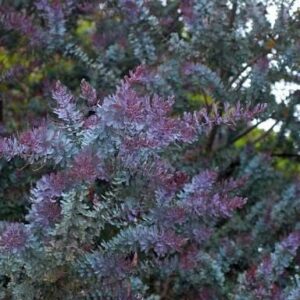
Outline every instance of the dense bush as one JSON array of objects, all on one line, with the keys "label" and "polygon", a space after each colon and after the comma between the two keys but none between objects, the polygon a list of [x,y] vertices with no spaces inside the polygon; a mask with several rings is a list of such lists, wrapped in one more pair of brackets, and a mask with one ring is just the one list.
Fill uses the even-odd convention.
[{"label": "dense bush", "polygon": [[[300,299],[299,273],[300,245],[299,210],[300,188],[297,176],[299,157],[299,91],[290,92],[285,99],[276,99],[273,88],[279,83],[299,83],[299,11],[293,9],[293,1],[252,1],[168,0],[165,4],[155,0],[81,1],[41,1],[1,1],[0,14],[0,57],[3,71],[0,78],[2,135],[0,142],[1,168],[0,209],[0,299],[11,299],[290,299]],[[267,12],[271,4],[276,6],[278,14],[273,25],[268,21]],[[269,130],[257,129],[265,120],[273,120],[274,124]]]}]

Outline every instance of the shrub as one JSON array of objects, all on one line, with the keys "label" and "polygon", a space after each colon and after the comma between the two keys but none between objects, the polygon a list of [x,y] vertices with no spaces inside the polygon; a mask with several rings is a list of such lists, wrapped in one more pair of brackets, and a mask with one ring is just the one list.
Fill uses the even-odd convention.
[{"label": "shrub", "polygon": [[[274,26],[269,23],[266,12],[267,3],[252,1],[168,1],[165,6],[159,1],[99,1],[84,2],[43,0],[30,3],[4,3],[0,10],[0,21],[3,25],[3,52],[7,60],[1,79],[4,99],[4,117],[6,132],[22,127],[20,134],[4,134],[0,141],[0,151],[4,200],[7,193],[18,210],[11,208],[3,201],[3,206],[16,214],[4,213],[0,225],[0,298],[9,299],[297,299],[299,292],[298,268],[300,239],[298,218],[299,184],[296,177],[299,142],[297,106],[299,102],[299,92],[290,93],[280,104],[275,98],[272,88],[279,82],[297,82],[297,61],[299,13],[291,11],[292,1],[278,7],[278,16]],[[15,113],[6,103],[11,95],[13,104],[24,90],[28,99],[36,99],[36,113],[24,101],[24,110]],[[32,117],[32,128],[27,130],[23,120],[13,126],[6,117],[11,113],[16,117],[21,113]],[[270,119],[276,124],[269,130],[258,129],[259,124]],[[275,125],[280,125],[278,132],[273,131]],[[49,108],[44,103],[49,98]]]}]

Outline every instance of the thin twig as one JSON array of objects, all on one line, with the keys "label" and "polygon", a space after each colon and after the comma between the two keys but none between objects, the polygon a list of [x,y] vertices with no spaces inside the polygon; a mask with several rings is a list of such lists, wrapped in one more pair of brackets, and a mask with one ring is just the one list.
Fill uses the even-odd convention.
[{"label": "thin twig", "polygon": [[246,69],[251,66],[255,63],[261,58],[268,54],[270,52],[269,48],[268,50],[266,50],[261,53],[256,57],[255,57],[248,62],[228,83],[227,88],[228,90],[235,82]]},{"label": "thin twig", "polygon": [[296,159],[294,160],[300,161],[300,154],[294,153],[271,153],[272,158],[273,157],[278,157],[287,158]]},{"label": "thin twig", "polygon": [[227,147],[233,144],[237,141],[245,136],[256,128],[257,128],[257,126],[266,121],[264,120],[262,120],[253,125],[247,128],[239,134],[236,136],[226,144],[226,148]]},{"label": "thin twig", "polygon": [[279,122],[279,120],[275,120],[277,121],[266,131],[259,137],[252,142],[252,144],[255,144],[259,142],[265,138],[265,137],[271,133],[273,129]]}]

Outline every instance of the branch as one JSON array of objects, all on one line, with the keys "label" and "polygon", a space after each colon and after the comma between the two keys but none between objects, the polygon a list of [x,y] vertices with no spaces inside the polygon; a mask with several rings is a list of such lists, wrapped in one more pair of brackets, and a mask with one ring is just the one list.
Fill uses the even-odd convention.
[{"label": "branch", "polygon": [[271,51],[268,49],[266,50],[265,50],[256,57],[255,57],[248,62],[233,78],[228,82],[227,89],[229,89],[232,85],[240,76],[247,68],[251,66],[255,63],[261,58],[268,54]]},{"label": "branch", "polygon": [[300,154],[294,153],[271,153],[272,158],[273,157],[277,157],[288,158],[295,159],[295,160],[300,162]]},{"label": "branch", "polygon": [[255,144],[259,142],[265,138],[265,137],[271,133],[273,129],[279,122],[279,120],[275,120],[277,121],[266,131],[259,137],[252,142],[252,144]]},{"label": "branch", "polygon": [[233,7],[231,11],[229,22],[229,28],[232,29],[233,27],[236,15],[238,3],[237,4],[237,0],[235,0],[233,4]]},{"label": "branch", "polygon": [[234,90],[237,91],[238,91],[242,88],[243,84],[249,77],[251,73],[250,71],[248,74],[247,74],[242,78],[241,79]]},{"label": "branch", "polygon": [[215,125],[212,129],[209,135],[207,144],[205,148],[206,148],[206,152],[209,153],[212,149],[213,144],[215,139],[216,133],[217,135],[218,125]]},{"label": "branch", "polygon": [[256,127],[265,121],[266,120],[262,120],[253,125],[247,128],[239,134],[236,136],[226,144],[226,148],[227,147],[233,144],[237,141],[245,136],[249,133],[256,128],[258,128]]},{"label": "branch", "polygon": [[[206,147],[206,151],[209,152],[211,151],[218,129],[218,126],[214,126],[210,133]],[[238,6],[237,0],[235,0],[233,4],[233,7],[230,13],[229,22],[229,29],[230,31],[233,27],[236,15],[237,9],[237,4]],[[225,74],[226,76],[227,72],[221,72],[223,71],[222,69],[220,73],[222,74],[220,76],[223,80],[223,78]],[[223,75],[222,73],[224,73],[224,75]]]}]

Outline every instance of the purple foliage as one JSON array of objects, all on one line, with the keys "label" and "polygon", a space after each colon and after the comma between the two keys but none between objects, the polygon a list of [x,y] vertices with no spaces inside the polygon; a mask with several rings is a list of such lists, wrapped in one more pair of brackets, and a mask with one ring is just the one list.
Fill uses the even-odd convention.
[{"label": "purple foliage", "polygon": [[53,90],[52,91],[52,96],[55,101],[56,101],[57,105],[57,106],[54,110],[58,117],[59,118],[70,124],[74,124],[78,125],[82,121],[83,117],[81,113],[77,110],[74,97],[67,88],[63,85],[62,85],[60,81],[57,81]]},{"label": "purple foliage", "polygon": [[48,127],[44,122],[42,125],[31,130],[27,130],[20,134],[18,138],[17,137],[5,138],[0,138],[0,155],[10,161],[13,157],[18,156],[31,163],[38,160],[45,160],[51,157],[58,163],[63,159],[63,157],[70,147],[70,141],[65,137],[65,133],[63,133],[60,129],[56,129]]},{"label": "purple foliage", "polygon": [[181,1],[180,9],[181,11],[182,16],[187,24],[191,25],[195,19],[195,14],[193,6],[194,4],[194,0],[187,0],[185,1]]},{"label": "purple foliage", "polygon": [[86,100],[89,106],[93,106],[97,104],[98,102],[97,94],[95,89],[85,80],[83,79],[81,82],[81,93],[82,97]]},{"label": "purple foliage", "polygon": [[217,183],[217,172],[205,171],[193,177],[191,184],[189,183],[184,186],[184,192],[181,197],[182,206],[188,210],[199,216],[208,217],[208,216],[215,217],[221,216],[222,217],[230,217],[235,210],[242,207],[246,202],[246,198],[231,195],[229,194],[241,184],[237,181],[233,181],[226,183]]},{"label": "purple foliage", "polygon": [[[1,139],[0,154],[8,160],[18,156],[31,163],[54,163],[55,168],[51,173],[43,175],[31,190],[31,205],[26,218],[30,235],[45,247],[64,252],[70,261],[84,259],[83,269],[93,270],[93,276],[108,286],[118,286],[116,297],[131,294],[129,276],[150,262],[158,269],[167,267],[190,272],[214,261],[214,257],[206,254],[200,260],[202,250],[212,239],[218,221],[229,217],[246,203],[246,198],[238,195],[240,187],[245,183],[245,178],[221,180],[217,171],[202,171],[196,175],[173,165],[166,155],[172,146],[189,146],[202,136],[208,134],[215,125],[234,126],[237,122],[250,120],[264,109],[264,105],[243,108],[239,103],[233,107],[225,105],[221,111],[217,105],[197,111],[173,115],[174,97],[165,99],[155,94],[150,96],[144,87],[153,78],[142,65],[124,79],[114,94],[100,101],[96,90],[83,80],[80,87],[80,96],[85,99],[82,110],[92,112],[87,116],[81,111],[74,95],[58,81],[52,91],[52,98],[57,102],[53,110],[60,122],[45,121],[41,126],[24,132],[17,137]],[[26,241],[27,231],[7,229],[2,235],[2,247],[11,252],[22,248]],[[290,238],[286,243],[291,248],[295,239]],[[132,260],[125,259],[129,252],[134,253]],[[100,240],[101,249],[99,249],[96,240]],[[95,255],[87,254],[93,250]]]},{"label": "purple foliage", "polygon": [[10,8],[4,6],[0,8],[0,22],[6,29],[11,30],[15,30],[29,39],[32,46],[38,46],[42,44],[44,36],[44,32],[34,24],[31,18],[24,14],[16,11]]},{"label": "purple foliage", "polygon": [[21,251],[25,249],[25,246],[28,235],[28,232],[24,224],[18,223],[12,223],[7,225],[5,230],[1,233],[0,240],[0,251],[6,251],[12,253],[16,253]]},{"label": "purple foliage", "polygon": [[84,149],[82,152],[78,153],[75,157],[71,168],[67,172],[68,179],[73,181],[73,185],[83,180],[92,182],[96,179],[106,179],[106,173],[102,167],[103,163],[102,163],[100,158],[90,149]]},{"label": "purple foliage", "polygon": [[31,209],[28,215],[27,216],[27,220],[31,222],[33,226],[37,226],[38,225],[44,227],[51,226],[57,221],[58,221],[61,215],[61,209],[59,203],[51,201],[52,200],[46,199],[41,202],[33,203],[31,207]]},{"label": "purple foliage", "polygon": [[[1,39],[0,48],[3,58],[1,75],[0,121],[9,125],[0,140],[0,196],[6,221],[0,223],[0,298],[15,299],[118,299],[122,300],[169,299],[295,300],[299,298],[300,235],[299,230],[299,178],[293,180],[299,170],[298,91],[292,93],[278,104],[272,88],[279,82],[298,82],[296,56],[299,49],[298,11],[292,12],[293,0],[273,1],[278,10],[278,18],[273,25],[267,20],[269,1],[236,1],[184,0],[180,1],[140,0],[83,1],[65,0],[37,0],[30,4],[25,1],[14,1],[0,8]],[[267,119],[275,120],[281,131],[262,130],[259,125]],[[28,124],[33,127],[8,137],[5,133],[16,128],[28,128]],[[22,101],[22,110],[10,99]],[[41,117],[32,122],[33,115],[41,113]],[[17,217],[11,211],[14,206],[18,207]],[[53,84],[53,78],[60,78],[65,84],[59,81]],[[7,121],[16,114],[16,120]]]},{"label": "purple foliage", "polygon": [[300,236],[299,231],[295,231],[276,245],[274,252],[269,255],[266,255],[258,265],[253,265],[246,273],[241,282],[242,289],[246,289],[248,293],[257,299],[284,299],[283,293],[279,285],[281,276],[284,274],[285,270],[289,265],[296,255],[296,253],[300,245]]},{"label": "purple foliage", "polygon": [[300,231],[296,231],[296,232],[291,233],[288,237],[281,242],[281,244],[280,244],[283,249],[291,253],[291,255],[295,255],[298,248],[299,248],[300,244]]},{"label": "purple foliage", "polygon": [[0,82],[9,82],[18,80],[25,72],[25,67],[21,65],[15,65],[8,70],[4,72],[0,75]]}]

